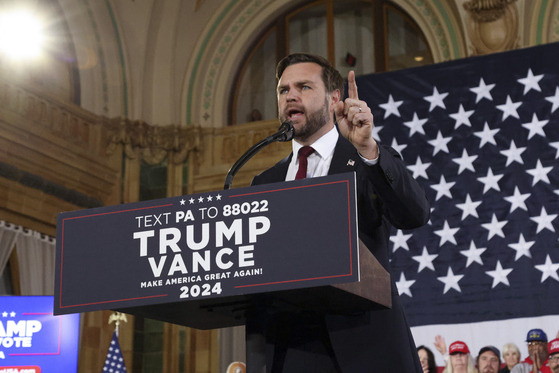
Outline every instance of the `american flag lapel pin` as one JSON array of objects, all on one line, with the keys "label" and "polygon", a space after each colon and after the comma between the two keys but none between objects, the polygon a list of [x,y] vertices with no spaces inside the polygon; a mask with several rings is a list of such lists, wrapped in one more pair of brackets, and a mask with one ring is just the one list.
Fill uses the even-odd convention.
[{"label": "american flag lapel pin", "polygon": [[349,159],[347,163],[347,166],[353,166],[355,165],[355,161],[351,159]]}]

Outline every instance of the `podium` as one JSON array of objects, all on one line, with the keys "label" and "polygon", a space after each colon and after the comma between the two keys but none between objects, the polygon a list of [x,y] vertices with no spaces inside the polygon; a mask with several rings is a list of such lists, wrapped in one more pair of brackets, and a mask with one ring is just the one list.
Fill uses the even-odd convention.
[{"label": "podium", "polygon": [[391,307],[390,280],[388,273],[358,238],[355,174],[348,173],[323,177],[214,192],[62,213],[58,217],[54,314],[62,314],[109,309],[199,329],[208,329],[246,325],[247,343],[247,372],[265,371],[264,342],[268,318],[278,314],[303,311],[344,314],[380,306]]}]

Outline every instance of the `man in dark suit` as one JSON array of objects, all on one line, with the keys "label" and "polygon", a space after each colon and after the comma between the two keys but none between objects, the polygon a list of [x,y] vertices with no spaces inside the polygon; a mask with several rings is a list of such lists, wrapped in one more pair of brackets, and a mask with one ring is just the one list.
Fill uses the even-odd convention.
[{"label": "man in dark suit", "polygon": [[[392,148],[378,144],[372,137],[373,116],[367,104],[359,99],[353,70],[348,75],[348,98],[343,101],[344,81],[338,72],[322,57],[304,54],[293,54],[280,61],[277,68],[277,89],[279,118],[281,122],[291,121],[295,129],[292,154],[253,179],[253,185],[292,180],[301,177],[316,177],[345,172],[356,171],[359,237],[389,273],[389,239],[391,226],[401,229],[412,229],[423,225],[429,220],[429,205],[423,190],[408,172],[398,153]],[[366,312],[345,315],[302,312],[274,316],[268,331],[267,368],[273,372],[352,372],[405,373],[422,372],[414,342],[398,297],[396,286],[392,279],[392,308],[373,307]],[[299,149],[313,145],[309,156],[298,158]]]}]

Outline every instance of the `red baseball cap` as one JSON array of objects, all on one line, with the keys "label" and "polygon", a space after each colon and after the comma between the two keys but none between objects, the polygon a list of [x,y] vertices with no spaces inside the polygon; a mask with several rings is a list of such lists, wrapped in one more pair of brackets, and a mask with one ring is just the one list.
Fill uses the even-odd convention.
[{"label": "red baseball cap", "polygon": [[451,355],[455,353],[463,353],[465,354],[470,353],[470,352],[467,345],[464,342],[460,341],[454,341],[449,347],[449,354]]},{"label": "red baseball cap", "polygon": [[559,339],[555,339],[551,341],[550,341],[548,345],[548,351],[549,355],[556,354],[554,353],[559,353]]}]

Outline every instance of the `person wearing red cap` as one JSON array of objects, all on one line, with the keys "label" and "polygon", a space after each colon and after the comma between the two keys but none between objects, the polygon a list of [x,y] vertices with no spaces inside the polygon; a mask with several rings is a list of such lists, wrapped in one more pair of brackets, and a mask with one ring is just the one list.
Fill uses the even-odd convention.
[{"label": "person wearing red cap", "polygon": [[465,342],[460,341],[456,341],[449,345],[449,352],[450,358],[443,373],[473,373],[477,372],[475,368],[475,364],[470,354],[469,349]]},{"label": "person wearing red cap", "polygon": [[550,341],[548,345],[548,349],[549,355],[548,361],[549,367],[552,373],[559,373],[559,339],[555,339],[551,341]]}]

